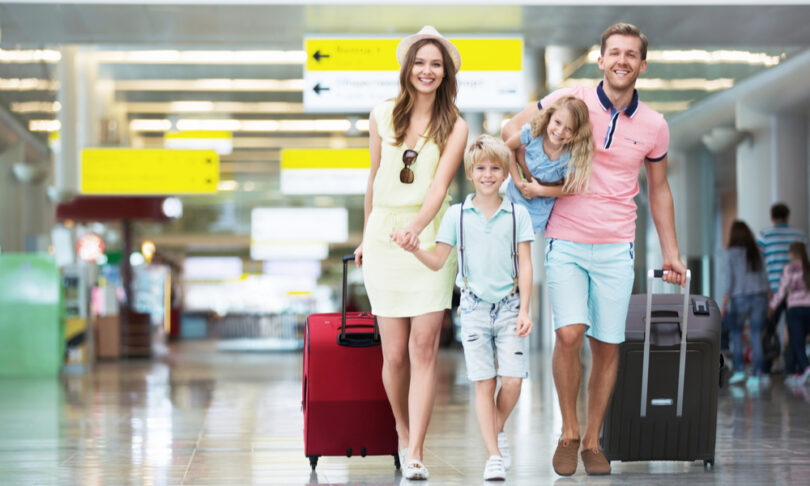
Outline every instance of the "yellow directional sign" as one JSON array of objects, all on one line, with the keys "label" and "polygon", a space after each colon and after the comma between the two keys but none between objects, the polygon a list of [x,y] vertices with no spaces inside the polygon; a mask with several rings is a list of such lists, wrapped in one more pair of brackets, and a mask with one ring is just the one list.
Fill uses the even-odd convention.
[{"label": "yellow directional sign", "polygon": [[[315,38],[304,39],[307,53],[307,71],[399,71],[399,65],[395,54],[397,46],[401,39],[379,38]],[[523,42],[521,38],[503,37],[505,38],[454,38],[449,39],[458,48],[462,61],[462,71],[520,71],[522,67],[522,54]]]},{"label": "yellow directional sign", "polygon": [[366,189],[370,170],[370,149],[358,148],[347,149],[285,149],[281,151],[281,170],[280,177],[281,193],[286,194],[364,194]]},{"label": "yellow directional sign", "polygon": [[349,148],[347,149],[286,149],[282,150],[280,155],[281,163],[281,170],[302,169],[370,169],[370,153],[369,149],[361,148]]},{"label": "yellow directional sign", "polygon": [[219,157],[214,150],[135,149],[123,148],[88,148],[82,150],[81,165],[81,193],[93,195],[159,195],[215,193],[219,179]]}]

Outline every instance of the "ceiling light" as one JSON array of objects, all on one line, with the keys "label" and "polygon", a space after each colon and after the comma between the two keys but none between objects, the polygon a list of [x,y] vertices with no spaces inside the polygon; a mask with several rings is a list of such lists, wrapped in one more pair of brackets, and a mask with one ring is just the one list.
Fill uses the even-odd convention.
[{"label": "ceiling light", "polygon": [[128,80],[115,82],[115,88],[119,91],[244,91],[267,92],[301,92],[304,88],[304,79],[290,79],[286,80],[266,79],[173,79],[159,80],[149,79],[147,80]]},{"label": "ceiling light", "polygon": [[106,63],[153,64],[305,64],[307,57],[306,52],[297,50],[293,51],[271,50],[246,50],[242,51],[220,50],[211,51],[201,50],[180,51],[176,50],[147,50],[139,51],[103,51],[96,53],[96,58],[99,62]]},{"label": "ceiling light", "polygon": [[269,113],[290,114],[303,113],[303,103],[291,102],[222,102],[200,101],[175,101],[171,102],[132,102],[124,103],[124,111],[131,113],[210,113],[249,114]]},{"label": "ceiling light", "polygon": [[181,131],[202,130],[227,131],[231,132],[240,130],[241,126],[240,121],[227,119],[221,120],[211,120],[205,119],[201,120],[193,119],[183,119],[177,121],[176,126],[177,130]]},{"label": "ceiling light", "polygon": [[234,180],[220,180],[217,186],[217,191],[236,191],[239,187],[239,183]]},{"label": "ceiling light", "polygon": [[8,78],[6,79],[0,79],[0,90],[7,91],[18,91],[39,90],[56,91],[58,88],[58,82],[46,79],[28,78]]},{"label": "ceiling light", "polygon": [[61,128],[61,124],[59,120],[29,120],[29,131],[53,132],[57,131]]},{"label": "ceiling light", "polygon": [[61,105],[58,101],[54,102],[46,101],[30,101],[26,102],[13,102],[9,105],[12,112],[24,114],[29,113],[58,113],[61,109]]},{"label": "ceiling light", "polygon": [[[777,65],[782,59],[782,55],[771,55],[761,52],[754,52],[743,50],[717,50],[713,51],[696,49],[689,50],[648,50],[647,55],[647,62],[672,63],[695,63],[714,64],[719,63],[761,65],[769,67]],[[596,63],[601,54],[599,46],[593,46],[586,56],[589,63]]]},{"label": "ceiling light", "polygon": [[0,63],[37,63],[41,62],[48,63],[57,63],[61,58],[61,53],[56,50],[44,50],[40,49],[30,50],[10,50],[0,49]]},{"label": "ceiling light", "polygon": [[135,131],[169,131],[172,127],[171,121],[163,119],[135,119],[130,121],[130,130]]},{"label": "ceiling light", "polygon": [[368,132],[369,130],[369,120],[367,119],[360,119],[355,122],[355,128],[359,131],[364,132]]},{"label": "ceiling light", "polygon": [[[646,90],[650,91],[659,90],[683,90],[706,91],[716,91],[730,88],[734,86],[734,79],[728,78],[710,79],[698,78],[664,79],[660,78],[639,78],[636,82],[636,88],[640,90]],[[595,86],[603,79],[599,78],[568,78],[561,83],[561,87],[588,86]]]}]

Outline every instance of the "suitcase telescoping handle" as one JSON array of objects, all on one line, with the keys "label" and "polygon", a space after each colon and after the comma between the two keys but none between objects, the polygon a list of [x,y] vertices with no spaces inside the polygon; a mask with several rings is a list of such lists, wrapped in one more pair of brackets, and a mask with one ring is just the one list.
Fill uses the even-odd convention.
[{"label": "suitcase telescoping handle", "polygon": [[[660,269],[648,270],[645,331],[643,355],[642,385],[640,411],[640,417],[646,417],[648,394],[649,367],[650,353],[650,329],[652,317],[652,289],[654,278],[663,278],[664,270]],[[681,330],[681,337],[679,357],[678,389],[676,413],[677,417],[682,417],[683,406],[686,348],[687,324],[689,313],[689,291],[691,279],[691,272],[687,269],[685,286],[683,291],[684,301],[684,307],[680,324]]]},{"label": "suitcase telescoping handle", "polygon": [[374,318],[373,333],[370,334],[366,333],[360,335],[355,333],[351,334],[347,334],[346,330],[347,326],[346,311],[348,291],[347,274],[347,268],[348,262],[355,260],[355,255],[349,254],[342,257],[343,268],[342,283],[341,325],[341,331],[338,337],[338,344],[345,346],[360,347],[374,346],[380,344],[380,339],[379,330],[376,318]]}]

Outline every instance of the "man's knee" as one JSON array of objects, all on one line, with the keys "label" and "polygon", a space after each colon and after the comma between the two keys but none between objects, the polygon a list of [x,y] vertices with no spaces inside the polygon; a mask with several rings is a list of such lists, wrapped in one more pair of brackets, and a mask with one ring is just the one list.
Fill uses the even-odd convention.
[{"label": "man's knee", "polygon": [[557,344],[565,348],[579,348],[582,344],[586,326],[582,324],[576,324],[563,327],[556,330],[556,334]]}]

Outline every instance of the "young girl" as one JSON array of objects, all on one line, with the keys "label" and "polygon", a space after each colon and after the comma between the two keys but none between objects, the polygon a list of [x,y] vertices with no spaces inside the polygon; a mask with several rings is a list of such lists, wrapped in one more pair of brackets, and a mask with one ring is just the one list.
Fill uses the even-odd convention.
[{"label": "young girl", "polygon": [[729,384],[738,384],[745,380],[742,340],[742,335],[745,319],[749,319],[751,343],[753,351],[753,370],[745,385],[753,388],[758,388],[762,366],[762,349],[761,334],[766,320],[768,284],[763,259],[750,228],[742,221],[737,220],[732,225],[729,237],[726,268],[728,273],[721,312],[725,316],[727,311],[732,313],[730,334],[735,372],[729,380]]},{"label": "young girl", "polygon": [[[526,146],[524,162],[518,155],[516,164],[510,164],[511,178],[505,194],[514,202],[529,209],[535,233],[544,231],[556,197],[586,190],[590,178],[594,147],[588,109],[584,102],[572,96],[564,96],[540,112],[517,133],[507,140],[508,147],[516,153],[521,146]],[[533,177],[542,185],[557,186],[552,188],[539,188],[543,194],[538,193],[536,184],[532,184]],[[519,165],[527,181],[523,181],[517,167]]]},{"label": "young girl", "polygon": [[771,299],[769,313],[781,303],[783,299],[787,296],[789,344],[793,351],[800,373],[786,378],[785,383],[789,385],[796,386],[807,384],[810,379],[810,364],[805,350],[806,336],[810,328],[810,284],[810,266],[805,245],[800,242],[794,242],[789,247],[790,263],[784,267],[778,291]]}]

